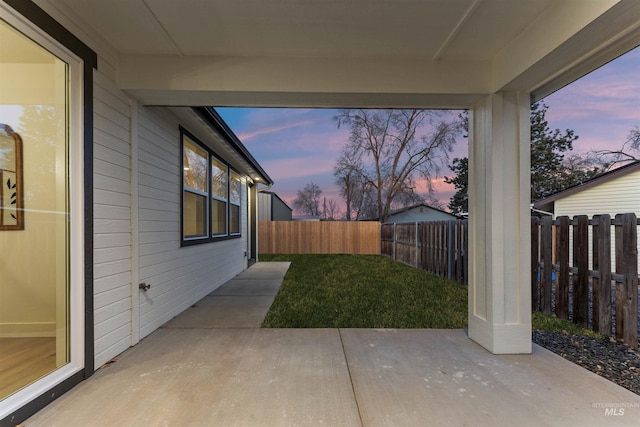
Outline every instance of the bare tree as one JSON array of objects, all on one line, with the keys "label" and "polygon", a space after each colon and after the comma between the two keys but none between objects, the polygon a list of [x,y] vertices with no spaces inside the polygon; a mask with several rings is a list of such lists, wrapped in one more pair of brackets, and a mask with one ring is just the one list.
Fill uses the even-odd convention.
[{"label": "bare tree", "polygon": [[[387,218],[391,209],[423,201],[425,198],[415,192],[417,178],[425,179],[428,193],[433,193],[432,180],[439,175],[440,167],[447,162],[456,137],[461,132],[460,121],[446,121],[442,112],[431,110],[382,110],[348,109],[342,111],[335,117],[338,127],[349,126],[351,131],[349,140],[334,170],[338,179],[345,183],[340,192],[346,198],[350,194],[349,203],[353,200],[353,194],[347,185],[348,180],[350,185],[352,177],[357,177],[359,183],[355,190],[363,199],[360,211],[367,212],[369,217],[376,217],[383,221]],[[347,203],[352,208],[354,204]]]},{"label": "bare tree", "polygon": [[637,126],[630,131],[626,141],[623,144],[619,150],[595,150],[591,152],[595,162],[604,165],[605,169],[609,169],[615,165],[621,163],[626,163],[640,160],[640,128]]},{"label": "bare tree", "polygon": [[360,219],[367,196],[373,188],[365,177],[364,170],[361,160],[361,152],[352,150],[348,145],[343,148],[334,168],[335,182],[339,189],[340,194],[345,202],[345,219],[348,221]]},{"label": "bare tree", "polygon": [[303,189],[297,191],[297,196],[293,201],[293,207],[296,212],[302,215],[320,216],[320,198],[322,191],[315,183],[312,182],[305,185]]},{"label": "bare tree", "polygon": [[341,212],[336,201],[333,199],[327,199],[325,196],[323,204],[323,219],[325,220],[334,221],[339,219]]}]

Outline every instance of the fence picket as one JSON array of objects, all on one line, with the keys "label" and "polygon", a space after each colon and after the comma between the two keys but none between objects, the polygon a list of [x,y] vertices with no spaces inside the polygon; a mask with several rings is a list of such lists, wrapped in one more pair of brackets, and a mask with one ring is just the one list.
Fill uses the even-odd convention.
[{"label": "fence picket", "polygon": [[585,215],[574,216],[573,244],[574,248],[573,254],[574,260],[574,265],[578,270],[576,275],[574,275],[573,286],[573,322],[585,328],[588,328],[589,299],[589,273],[588,230],[588,217]]},{"label": "fence picket", "polygon": [[464,283],[468,283],[469,279],[469,264],[468,266],[469,258],[469,244],[468,246],[469,240],[469,226],[468,221],[463,222],[464,228],[464,235],[463,239],[464,239],[463,245],[464,251],[463,259],[464,267]]},{"label": "fence picket", "polygon": [[531,217],[531,242],[532,246],[531,261],[531,293],[532,297],[531,302],[531,306],[532,310],[537,311],[540,306],[540,292],[538,276],[539,272],[539,226],[540,222],[538,217]]},{"label": "fence picket", "polygon": [[594,277],[592,281],[593,303],[593,330],[609,336],[612,334],[611,309],[611,247],[610,243],[611,239],[611,220],[610,215],[607,214],[594,217],[593,232],[593,269],[600,272],[599,277]]},{"label": "fence picket", "polygon": [[569,254],[569,238],[570,218],[567,216],[557,217],[556,234],[556,261],[559,265],[559,269],[557,277],[556,300],[556,315],[560,318],[565,319],[569,319],[569,295],[570,277]]},{"label": "fence picket", "polygon": [[[615,216],[614,226],[615,225],[614,231],[615,235],[615,263],[616,267],[615,270],[618,274],[622,275],[623,252],[623,240],[622,213]],[[621,284],[616,280],[615,287],[615,328],[616,338],[621,339],[622,337],[622,309],[621,311],[623,300]]]},{"label": "fence picket", "polygon": [[457,246],[456,269],[457,273],[456,276],[456,280],[460,283],[466,283],[466,269],[464,264],[465,252],[465,245],[464,245],[466,233],[464,221],[456,221],[457,241]]},{"label": "fence picket", "polygon": [[541,252],[542,252],[541,257],[544,262],[544,268],[542,269],[541,280],[541,309],[544,314],[552,314],[552,241],[552,231],[553,221],[551,217],[544,217],[541,222],[542,245]]},{"label": "fence picket", "polygon": [[624,277],[622,282],[616,288],[620,290],[616,294],[616,325],[620,324],[620,330],[616,329],[616,335],[633,348],[638,348],[638,285],[637,244],[637,219],[635,214],[622,214],[622,224],[621,228],[622,236],[622,240],[621,244],[622,250],[621,258],[622,262],[620,269]]}]

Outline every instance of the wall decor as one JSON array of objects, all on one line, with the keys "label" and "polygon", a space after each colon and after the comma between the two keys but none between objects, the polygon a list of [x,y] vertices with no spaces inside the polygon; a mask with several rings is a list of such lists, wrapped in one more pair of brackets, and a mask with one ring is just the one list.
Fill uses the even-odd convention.
[{"label": "wall decor", "polygon": [[23,180],[22,138],[8,125],[0,123],[0,231],[5,230],[24,230]]}]

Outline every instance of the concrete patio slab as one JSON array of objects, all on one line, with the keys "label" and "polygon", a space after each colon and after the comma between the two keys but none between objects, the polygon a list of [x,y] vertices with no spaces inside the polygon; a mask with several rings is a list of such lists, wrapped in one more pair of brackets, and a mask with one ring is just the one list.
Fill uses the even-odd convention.
[{"label": "concrete patio slab", "polygon": [[238,274],[235,278],[240,279],[257,279],[261,280],[268,279],[283,279],[290,264],[290,262],[258,262],[248,269]]},{"label": "concrete patio slab", "polygon": [[270,308],[289,267],[290,262],[275,262],[273,263],[257,263],[235,277],[170,321],[165,324],[162,328],[178,328],[185,329],[202,328],[206,329],[215,328],[259,328]]},{"label": "concrete patio slab", "polygon": [[[462,330],[380,330],[348,329],[341,332],[363,426],[418,426],[431,425],[532,426],[551,425],[574,426],[638,425],[640,418],[640,397],[536,345],[532,355],[493,355],[469,339]],[[617,408],[615,414],[606,408]]]},{"label": "concrete patio slab", "polygon": [[[636,426],[640,417],[640,397],[536,345],[532,355],[493,355],[469,339],[463,330],[286,329],[259,329],[274,296],[216,295],[208,296],[127,351],[118,359],[26,421],[25,426],[102,426],[125,425],[164,426],[297,426],[319,425],[336,426],[532,426],[551,425],[574,426]],[[251,267],[253,278],[235,278],[225,285],[229,289],[255,286],[247,282],[261,280],[256,268],[260,263]],[[289,265],[269,266],[262,269],[266,276],[284,275]],[[264,278],[264,284],[276,279]]]},{"label": "concrete patio slab", "polygon": [[134,348],[124,353],[117,362],[100,371],[25,422],[27,427],[47,426],[179,426],[297,426],[306,425],[351,426],[360,424],[338,330],[278,330],[258,329],[164,330],[156,332]]},{"label": "concrete patio slab", "polygon": [[213,292],[210,296],[220,296],[224,295],[233,296],[275,296],[279,289],[283,279],[264,279],[260,280],[256,279],[244,279],[236,278],[231,280]]},{"label": "concrete patio slab", "polygon": [[188,329],[201,328],[205,329],[218,328],[259,328],[263,321],[275,297],[271,296],[207,296],[161,327],[166,328],[175,328]]}]

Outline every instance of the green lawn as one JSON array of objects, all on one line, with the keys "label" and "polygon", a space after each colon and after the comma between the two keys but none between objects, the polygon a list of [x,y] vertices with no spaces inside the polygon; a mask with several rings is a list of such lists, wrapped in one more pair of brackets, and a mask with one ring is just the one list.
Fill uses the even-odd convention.
[{"label": "green lawn", "polygon": [[[263,327],[278,328],[467,328],[467,287],[391,260],[382,256],[364,255],[260,255],[260,262],[279,261],[288,261],[292,263],[278,294],[263,323]],[[594,336],[593,332],[584,330],[569,322],[539,313],[533,313],[532,326],[534,330],[549,330]]]},{"label": "green lawn", "polygon": [[260,255],[260,261],[291,261],[291,265],[278,294],[264,322],[262,327],[279,328],[464,328],[467,324],[467,287],[380,256],[366,255]]}]

